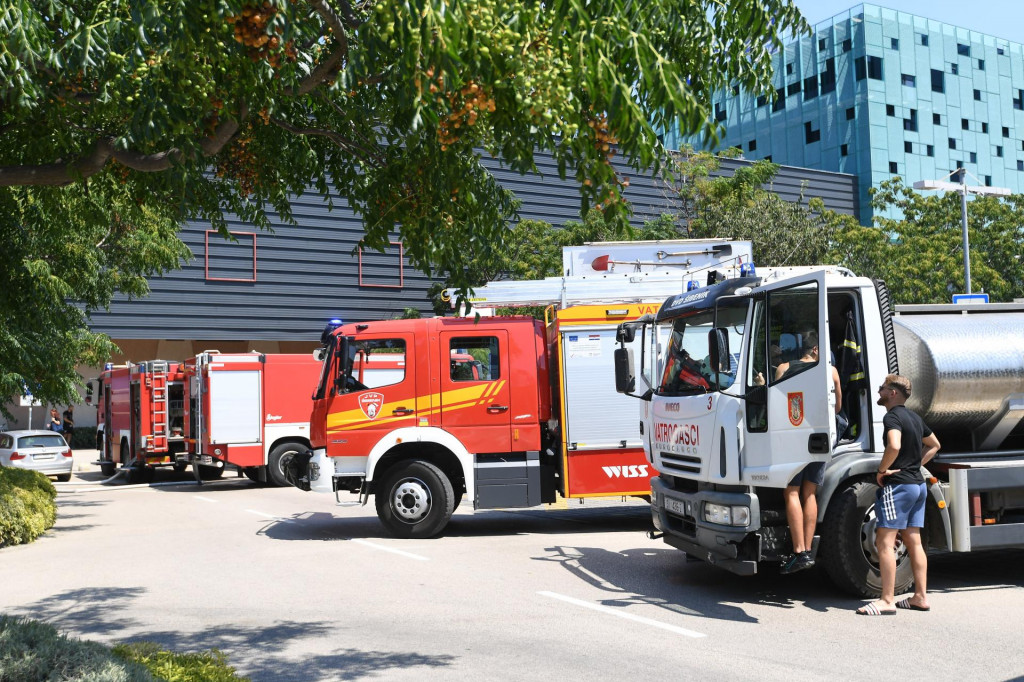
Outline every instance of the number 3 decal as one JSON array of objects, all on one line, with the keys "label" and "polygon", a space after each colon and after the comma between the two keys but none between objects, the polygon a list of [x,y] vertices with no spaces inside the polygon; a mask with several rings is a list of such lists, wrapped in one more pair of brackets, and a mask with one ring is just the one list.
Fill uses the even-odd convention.
[{"label": "number 3 decal", "polygon": [[709,411],[712,410],[713,404],[713,395],[709,395],[708,398],[707,408]]}]

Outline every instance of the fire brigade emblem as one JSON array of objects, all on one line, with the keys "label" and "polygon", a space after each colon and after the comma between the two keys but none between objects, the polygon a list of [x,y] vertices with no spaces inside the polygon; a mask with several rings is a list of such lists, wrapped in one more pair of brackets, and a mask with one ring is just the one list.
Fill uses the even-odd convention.
[{"label": "fire brigade emblem", "polygon": [[801,392],[787,393],[788,411],[789,420],[793,426],[798,426],[802,424],[804,416],[803,393]]},{"label": "fire brigade emblem", "polygon": [[384,399],[383,394],[376,392],[371,392],[360,395],[358,400],[359,406],[366,416],[372,420],[378,416],[383,405]]}]

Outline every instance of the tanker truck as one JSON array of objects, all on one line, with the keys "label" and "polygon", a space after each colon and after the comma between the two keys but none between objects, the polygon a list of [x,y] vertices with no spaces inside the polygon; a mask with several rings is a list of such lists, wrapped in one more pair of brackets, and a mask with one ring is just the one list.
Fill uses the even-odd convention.
[{"label": "tanker truck", "polygon": [[[985,304],[892,306],[885,285],[836,267],[760,269],[752,276],[729,278],[667,298],[655,315],[619,325],[615,363],[617,390],[640,399],[640,426],[645,454],[660,476],[652,479],[653,534],[688,555],[745,576],[781,560],[791,547],[782,491],[790,480],[810,462],[826,462],[825,479],[818,491],[818,525],[811,551],[836,585],[857,596],[878,596],[881,585],[875,539],[876,470],[884,450],[882,418],[886,411],[875,404],[875,390],[889,373],[904,373],[914,384],[908,407],[923,417],[944,446],[926,468],[929,496],[922,538],[930,551],[964,552],[1024,546],[1024,304]],[[778,365],[800,359],[801,348],[812,333],[818,338],[819,360],[801,363],[799,372],[776,372]],[[897,593],[909,590],[913,579],[906,549],[897,543]],[[833,381],[830,354],[840,377],[838,392]],[[836,419],[837,400],[845,419]]]}]

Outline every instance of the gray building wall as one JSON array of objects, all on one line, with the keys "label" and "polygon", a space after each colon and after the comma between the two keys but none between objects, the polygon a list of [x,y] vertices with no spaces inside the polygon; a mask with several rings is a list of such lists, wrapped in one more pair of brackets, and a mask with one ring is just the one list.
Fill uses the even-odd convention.
[{"label": "gray building wall", "polygon": [[[195,257],[180,270],[150,281],[151,295],[137,301],[118,296],[107,312],[96,312],[92,318],[92,330],[106,333],[126,349],[125,356],[159,352],[149,346],[137,343],[128,351],[127,340],[183,340],[174,347],[174,354],[188,355],[191,349],[250,350],[229,346],[226,341],[311,342],[317,340],[326,320],[337,317],[349,322],[396,317],[408,306],[429,314],[432,308],[426,294],[433,280],[408,265],[396,244],[388,253],[367,252],[353,253],[362,233],[362,220],[340,200],[331,213],[319,195],[309,192],[293,199],[294,225],[285,224],[272,215],[273,232],[260,231],[230,215],[227,221],[238,242],[229,242],[209,231],[210,225],[193,222],[185,225],[180,235]],[[574,180],[559,181],[555,164],[548,155],[538,155],[537,164],[541,174],[520,175],[491,160],[487,162],[501,185],[512,189],[522,202],[520,218],[545,220],[556,226],[580,219],[578,186]],[[852,215],[856,213],[857,179],[849,175],[783,166],[770,189],[789,200],[797,200],[806,184],[805,198],[820,196],[829,208]],[[620,162],[619,171],[631,180],[625,196],[634,205],[634,226],[672,210],[672,187],[650,177],[637,174]],[[723,160],[721,174],[730,175],[746,161]],[[263,344],[264,352],[295,352],[284,347]]]}]

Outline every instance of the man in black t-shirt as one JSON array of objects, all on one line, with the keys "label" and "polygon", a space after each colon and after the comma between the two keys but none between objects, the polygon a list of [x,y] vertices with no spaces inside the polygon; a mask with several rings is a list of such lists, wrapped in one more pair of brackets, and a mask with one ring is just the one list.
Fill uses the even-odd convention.
[{"label": "man in black t-shirt", "polygon": [[[927,557],[921,539],[927,490],[921,467],[933,458],[941,446],[939,441],[920,417],[906,408],[905,403],[911,394],[911,383],[908,378],[890,373],[879,388],[877,403],[888,410],[883,419],[885,449],[876,477],[880,490],[875,508],[877,521],[875,544],[879,559],[882,586],[880,599],[857,610],[861,615],[892,615],[899,608],[921,611],[929,611],[926,589]],[[914,595],[896,603],[894,594],[896,567],[894,548],[896,536],[901,531],[910,558],[915,584]]]}]

